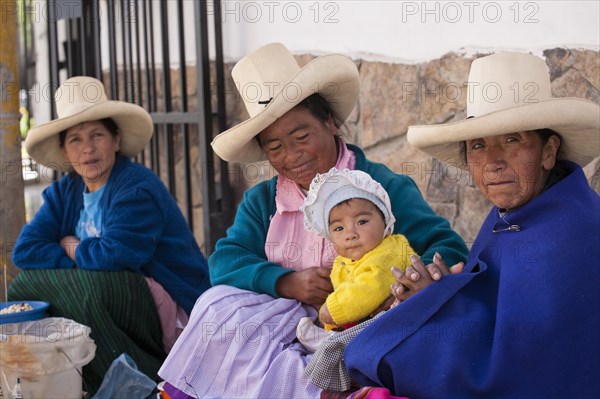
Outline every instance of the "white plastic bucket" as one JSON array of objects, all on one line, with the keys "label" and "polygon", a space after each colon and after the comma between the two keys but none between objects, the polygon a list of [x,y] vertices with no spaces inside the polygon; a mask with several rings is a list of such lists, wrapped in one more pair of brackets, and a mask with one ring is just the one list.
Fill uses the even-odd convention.
[{"label": "white plastic bucket", "polygon": [[68,399],[82,399],[82,378],[81,373],[82,367],[91,361],[95,354],[96,346],[90,336],[90,328],[65,318],[47,318],[38,320],[18,323],[0,325],[0,383],[4,399],[15,399],[17,380],[19,378],[22,398],[33,399],[61,398]]}]

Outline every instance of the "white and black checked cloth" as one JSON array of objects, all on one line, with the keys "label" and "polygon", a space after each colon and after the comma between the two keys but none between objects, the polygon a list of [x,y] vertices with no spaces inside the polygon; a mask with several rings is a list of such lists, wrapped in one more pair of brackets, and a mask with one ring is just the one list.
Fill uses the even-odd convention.
[{"label": "white and black checked cloth", "polygon": [[334,334],[326,338],[314,354],[305,369],[306,374],[312,383],[323,389],[337,391],[345,391],[356,385],[350,377],[343,361],[343,352],[348,343],[374,320],[385,312],[381,312],[375,317],[348,329]]}]

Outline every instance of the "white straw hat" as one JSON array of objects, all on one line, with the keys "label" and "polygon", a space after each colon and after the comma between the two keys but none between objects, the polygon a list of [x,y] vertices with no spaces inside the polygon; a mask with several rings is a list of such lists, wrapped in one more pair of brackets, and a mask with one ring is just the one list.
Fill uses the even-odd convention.
[{"label": "white straw hat", "polygon": [[383,213],[385,222],[384,237],[388,232],[392,232],[395,221],[389,197],[385,189],[367,173],[357,170],[339,170],[334,167],[324,174],[317,174],[312,181],[304,203],[301,209],[304,213],[304,227],[308,231],[329,239],[329,215],[332,208],[348,199],[359,198],[371,201]]},{"label": "white straw hat", "polygon": [[467,140],[524,131],[528,131],[549,128],[560,134],[562,138],[561,148],[565,158],[584,167],[600,154],[600,107],[597,103],[583,99],[568,97],[552,98],[549,71],[547,65],[541,58],[530,54],[505,52],[487,56],[474,60],[471,66],[468,82],[467,99],[467,119],[447,124],[410,126],[406,135],[410,144],[431,155],[449,164],[466,169],[467,165],[461,155],[460,143]]},{"label": "white straw hat", "polygon": [[216,136],[211,144],[216,154],[224,160],[247,163],[265,160],[267,157],[254,137],[310,95],[318,93],[328,101],[337,116],[344,122],[357,103],[359,92],[359,76],[357,67],[352,60],[345,56],[337,54],[324,55],[316,58],[301,68],[291,53],[281,43],[272,43],[258,49],[240,60],[232,70],[232,76],[250,117],[245,121]]},{"label": "white straw hat", "polygon": [[100,120],[106,118],[111,118],[117,126],[121,135],[120,150],[121,154],[128,157],[135,156],[144,148],[151,138],[153,133],[153,124],[150,115],[140,106],[126,102],[108,100],[103,84],[95,78],[83,76],[69,78],[56,90],[55,99],[58,118],[35,127],[29,131],[25,140],[25,146],[28,154],[37,162],[50,168],[67,172],[71,170],[71,166],[60,147],[59,133],[79,124],[85,122]]}]

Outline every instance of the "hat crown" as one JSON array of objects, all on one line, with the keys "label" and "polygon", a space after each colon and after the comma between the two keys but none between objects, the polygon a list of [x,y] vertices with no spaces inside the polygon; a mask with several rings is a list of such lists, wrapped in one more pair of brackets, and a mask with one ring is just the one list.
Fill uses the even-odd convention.
[{"label": "hat crown", "polygon": [[108,100],[103,84],[95,78],[86,76],[75,76],[62,83],[55,93],[55,98],[57,118],[48,122],[35,126],[29,131],[25,140],[25,146],[29,155],[39,163],[52,168],[67,172],[71,171],[71,165],[60,146],[59,134],[81,123],[101,120],[109,117],[117,125],[121,138],[119,154],[128,157],[135,156],[143,149],[151,138],[153,133],[153,124],[151,116],[140,105],[114,100]]},{"label": "hat crown", "polygon": [[107,101],[107,96],[103,84],[98,80],[94,78],[85,76],[80,76],[68,79],[56,90],[55,95],[56,111],[59,118],[63,118],[78,114],[92,106]]},{"label": "hat crown", "polygon": [[210,144],[216,154],[224,160],[249,163],[268,159],[255,137],[279,118],[311,95],[318,94],[330,105],[332,115],[339,124],[345,121],[356,105],[359,95],[359,75],[357,66],[349,57],[339,54],[330,54],[317,57],[300,67],[291,53],[280,43],[272,43],[261,47],[240,60],[232,70],[232,76],[250,117],[216,136]]},{"label": "hat crown", "polygon": [[538,57],[524,53],[508,53],[495,54],[474,60],[471,66],[468,82],[467,117],[475,117],[521,105],[537,103],[551,98],[551,87],[548,67],[544,61]]},{"label": "hat crown", "polygon": [[261,48],[241,59],[232,70],[232,77],[251,118],[263,111],[273,97],[284,89],[285,84],[289,87],[291,99],[300,95],[295,91],[294,82],[289,80],[301,69],[292,54],[280,43],[272,43]]}]

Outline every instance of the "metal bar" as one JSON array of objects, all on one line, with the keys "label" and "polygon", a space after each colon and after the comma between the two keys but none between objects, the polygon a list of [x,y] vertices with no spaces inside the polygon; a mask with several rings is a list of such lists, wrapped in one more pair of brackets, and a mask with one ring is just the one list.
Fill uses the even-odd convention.
[{"label": "metal bar", "polygon": [[72,20],[70,19],[66,21],[66,38],[67,38],[65,51],[66,53],[67,77],[71,77],[75,75],[74,66],[74,61],[73,48],[72,43],[73,45],[72,30]]},{"label": "metal bar", "polygon": [[[224,67],[223,50],[221,8],[221,0],[214,0],[214,14],[213,18],[215,34],[215,54],[217,109],[218,127],[220,132],[227,130],[226,113],[226,104]],[[228,168],[228,164],[225,160],[220,160],[220,186],[221,190],[220,209],[222,215],[221,222],[222,220],[221,230],[217,233],[222,236],[225,232],[224,230],[233,220],[235,207],[233,194],[229,178]]]},{"label": "metal bar", "polygon": [[128,14],[126,10],[127,4],[130,2],[126,1],[120,1],[121,7],[121,26],[122,62],[121,69],[123,85],[123,95],[119,98],[124,98],[125,101],[132,101],[129,97],[128,88],[128,81],[127,72],[128,68],[127,63],[128,59],[127,54],[127,47],[126,43],[127,39],[126,30],[126,19],[128,18]]},{"label": "metal bar", "polygon": [[212,153],[210,149],[210,143],[212,139],[212,129],[210,95],[208,40],[207,19],[207,9],[205,1],[194,2],[195,8],[196,42],[196,56],[198,57],[196,70],[198,93],[198,114],[199,152],[206,168],[202,168],[201,185],[203,220],[204,254],[209,256],[217,237],[213,228],[215,221],[210,210],[216,209],[214,189],[214,165],[212,161]]},{"label": "metal bar", "polygon": [[[157,100],[156,75],[156,66],[154,46],[154,34],[153,17],[154,13],[153,12],[154,2],[150,2],[148,9],[148,19],[150,22],[149,27],[146,31],[150,38],[150,49],[149,54],[150,60],[150,68],[149,68],[151,80],[148,89],[152,95],[150,105],[149,103],[150,110],[158,111]],[[160,167],[158,147],[158,134],[155,134],[151,143],[151,153],[152,167],[156,174],[160,176]],[[158,126],[155,126],[155,132],[158,133]]]},{"label": "metal bar", "polygon": [[[184,17],[183,0],[178,0],[177,6],[178,18],[179,23],[178,28],[179,55],[180,81],[180,86],[182,109],[182,113],[187,113],[188,109],[187,86],[186,56],[185,47]],[[182,124],[183,144],[183,156],[185,176],[185,188],[186,210],[188,224],[192,230],[194,225],[193,214],[192,192],[191,171],[189,128],[188,124]]]},{"label": "metal bar", "polygon": [[124,40],[124,43],[127,43],[127,61],[128,69],[127,67],[128,75],[127,84],[124,89],[126,93],[126,97],[130,102],[137,103],[136,92],[137,92],[134,77],[133,48],[133,43],[132,26],[135,20],[135,15],[132,14],[132,6],[130,1],[126,1],[126,16],[123,20],[123,24],[127,26],[127,36]]},{"label": "metal bar", "polygon": [[[141,52],[140,37],[140,16],[139,12],[138,1],[136,0],[134,3],[134,12],[136,25],[135,34],[136,62],[136,78],[137,84],[135,88],[136,93],[138,93],[137,102],[140,106],[144,107],[143,100],[143,89]],[[144,149],[138,156],[139,160],[142,164],[145,164],[146,152]]]},{"label": "metal bar", "polygon": [[226,121],[225,84],[224,71],[223,48],[222,35],[221,12],[221,4],[220,0],[214,0],[214,18],[213,18],[215,30],[215,50],[216,84],[217,104],[218,126],[220,131],[226,131]]},{"label": "metal bar", "polygon": [[87,41],[87,36],[85,27],[85,23],[87,19],[85,12],[86,10],[84,5],[82,3],[82,16],[77,20],[78,40],[80,56],[79,58],[80,62],[81,70],[76,73],[80,75],[88,76],[87,67],[87,61],[89,58],[87,54],[87,48],[89,48]]},{"label": "metal bar", "polygon": [[[151,50],[149,47],[149,40],[151,40],[153,34],[148,25],[148,11],[147,7],[148,3],[146,1],[142,1],[142,13],[143,23],[142,28],[146,35],[143,35],[144,56],[145,74],[144,72],[146,93],[146,108],[149,112],[156,111],[156,109],[153,105],[153,99],[152,95],[156,93],[152,89],[153,76],[151,74],[151,66],[150,62],[151,58]],[[156,145],[156,134],[154,134],[150,142],[150,152],[149,156],[150,160],[149,165],[158,175],[159,173],[155,161],[154,152]]]},{"label": "metal bar", "polygon": [[52,101],[50,101],[50,109],[52,118],[56,117],[56,109],[53,95],[59,84],[59,62],[58,55],[57,32],[56,4],[54,0],[48,0],[48,39],[50,62],[50,92],[52,95]]},{"label": "metal bar", "polygon": [[99,0],[93,0],[90,2],[83,2],[86,4],[90,4],[91,9],[91,42],[93,46],[93,76],[101,80],[102,80],[102,65],[101,48],[100,25],[100,9]]},{"label": "metal bar", "polygon": [[139,29],[140,27],[140,16],[139,12],[138,1],[134,1],[134,10],[136,29],[135,29],[136,67],[136,80],[137,82],[136,93],[138,93],[137,100],[136,102],[143,107],[143,102],[142,95],[143,97],[142,77],[142,73],[141,50]]},{"label": "metal bar", "polygon": [[[28,90],[29,88],[28,80],[29,70],[29,46],[30,48],[29,37],[27,31],[31,24],[29,20],[29,13],[27,1],[23,0],[23,11],[22,16],[23,20],[21,26],[21,33],[16,32],[17,48],[17,67],[19,70],[19,79],[20,89]],[[31,112],[28,103],[26,106],[29,112]]]},{"label": "metal bar", "polygon": [[111,99],[118,99],[118,69],[116,51],[117,53],[116,44],[115,13],[115,9],[113,1],[107,1],[108,11],[107,9],[108,23],[109,49],[108,47],[109,55],[109,65],[111,88]]},{"label": "metal bar", "polygon": [[179,123],[184,124],[197,124],[198,122],[199,112],[172,112],[174,111],[168,113],[164,112],[150,112],[151,116],[154,122],[158,124],[175,124]]},{"label": "metal bar", "polygon": [[[169,43],[169,39],[168,2],[164,1],[160,3],[161,9],[161,13],[160,17],[161,23],[161,31],[163,35],[162,39],[162,58],[163,80],[163,91],[164,109],[167,113],[172,111],[171,91]],[[174,197],[176,197],[176,181],[174,168],[172,164],[174,160],[173,131],[173,126],[169,124],[165,126],[167,133],[167,164],[169,165],[168,172],[168,184],[169,190]]]},{"label": "metal bar", "polygon": [[[54,93],[59,85],[59,66],[60,62],[58,58],[58,42],[57,27],[56,4],[55,0],[48,0],[48,36],[49,54],[50,62],[49,67],[50,71],[49,82],[49,93],[51,93],[50,110],[51,117],[52,119],[56,117],[56,105],[54,99]],[[52,173],[52,180],[58,180],[59,172],[55,170]]]},{"label": "metal bar", "polygon": [[149,12],[150,30],[145,32],[150,32],[150,48],[151,70],[151,86],[149,89],[153,94],[151,108],[153,110],[158,110],[157,94],[156,75],[156,58],[155,53],[154,32],[155,30],[153,24],[154,16],[153,8],[154,2],[150,2]]}]

